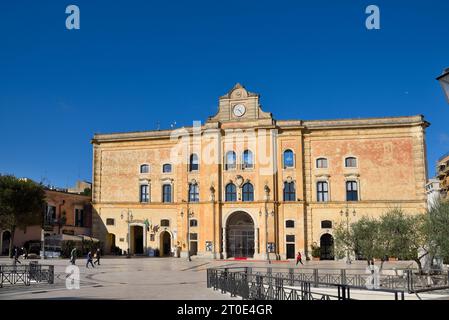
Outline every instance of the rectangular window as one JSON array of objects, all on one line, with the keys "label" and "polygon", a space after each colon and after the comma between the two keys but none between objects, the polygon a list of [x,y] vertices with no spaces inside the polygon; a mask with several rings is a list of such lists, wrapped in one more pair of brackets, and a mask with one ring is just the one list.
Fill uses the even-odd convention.
[{"label": "rectangular window", "polygon": [[286,228],[294,228],[294,224],[295,224],[294,220],[286,220],[285,225]]},{"label": "rectangular window", "polygon": [[295,201],[296,195],[295,191],[295,187],[294,182],[284,182],[284,186],[283,195],[284,201]]},{"label": "rectangular window", "polygon": [[358,201],[358,193],[357,182],[355,181],[347,181],[346,184],[346,201]]},{"label": "rectangular window", "polygon": [[78,227],[84,227],[84,210],[82,209],[75,209],[75,226]]},{"label": "rectangular window", "polygon": [[199,200],[199,189],[198,184],[189,184],[189,202],[198,202]]},{"label": "rectangular window", "polygon": [[55,206],[47,205],[46,211],[45,222],[46,225],[50,225],[54,223],[55,223],[56,219],[56,208]]},{"label": "rectangular window", "polygon": [[172,202],[172,190],[171,185],[165,184],[167,185],[163,185],[163,201],[164,203],[168,203]]},{"label": "rectangular window", "polygon": [[196,233],[190,233],[190,240],[198,240],[198,234]]},{"label": "rectangular window", "polygon": [[195,219],[191,219],[190,222],[190,227],[197,227],[198,225],[198,221]]},{"label": "rectangular window", "polygon": [[332,227],[332,221],[326,220],[325,220],[321,222],[321,228],[326,229],[331,229]]},{"label": "rectangular window", "polygon": [[149,202],[149,185],[145,185],[140,185],[140,201],[141,203],[145,203]]},{"label": "rectangular window", "polygon": [[169,227],[170,225],[170,221],[167,219],[162,219],[160,223],[161,225],[161,227]]},{"label": "rectangular window", "polygon": [[295,242],[295,235],[286,235],[286,242]]},{"label": "rectangular window", "polygon": [[107,218],[106,221],[106,225],[115,225],[115,219],[111,218]]},{"label": "rectangular window", "polygon": [[349,157],[345,159],[345,167],[352,168],[358,167],[357,166],[357,159],[354,157]]},{"label": "rectangular window", "polygon": [[320,158],[316,160],[316,167],[319,168],[326,168],[328,167],[327,160],[326,158]]},{"label": "rectangular window", "polygon": [[327,202],[328,200],[328,183],[325,181],[319,181],[321,182],[317,182],[317,201],[320,202]]}]

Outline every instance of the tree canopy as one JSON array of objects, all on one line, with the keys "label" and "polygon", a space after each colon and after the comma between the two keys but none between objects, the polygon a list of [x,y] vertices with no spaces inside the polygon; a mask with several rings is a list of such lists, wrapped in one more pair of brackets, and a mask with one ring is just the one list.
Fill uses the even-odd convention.
[{"label": "tree canopy", "polygon": [[28,179],[18,179],[11,175],[0,175],[0,228],[11,230],[10,255],[11,253],[15,229],[19,228],[23,229],[28,226],[32,225],[41,224],[43,217],[43,211],[45,204],[45,192],[42,186]]}]

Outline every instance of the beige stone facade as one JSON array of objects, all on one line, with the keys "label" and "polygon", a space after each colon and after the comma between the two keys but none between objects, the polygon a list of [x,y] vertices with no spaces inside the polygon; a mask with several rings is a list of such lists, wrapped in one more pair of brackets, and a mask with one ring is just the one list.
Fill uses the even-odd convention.
[{"label": "beige stone facade", "polygon": [[[190,248],[191,254],[216,258],[291,259],[299,251],[309,257],[312,244],[322,245],[322,259],[332,258],[329,252],[334,226],[343,220],[341,213],[347,209],[356,214],[350,218],[354,220],[364,215],[378,216],[390,208],[399,206],[410,212],[423,212],[426,207],[426,160],[425,129],[428,125],[421,115],[402,117],[313,121],[291,120],[275,120],[271,114],[262,110],[258,95],[237,84],[230,92],[220,98],[218,112],[203,124],[169,130],[105,134],[96,134],[93,139],[93,236],[106,242],[105,252],[129,249],[131,254],[146,254],[153,249],[159,249],[161,255],[170,255],[176,246],[184,257]],[[194,158],[192,153],[198,156],[198,169]]]}]

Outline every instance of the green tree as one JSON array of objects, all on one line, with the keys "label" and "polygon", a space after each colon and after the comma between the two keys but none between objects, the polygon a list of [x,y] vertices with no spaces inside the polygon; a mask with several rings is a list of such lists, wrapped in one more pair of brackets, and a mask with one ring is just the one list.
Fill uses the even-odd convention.
[{"label": "green tree", "polygon": [[364,216],[356,222],[351,224],[348,228],[344,223],[337,225],[334,233],[335,239],[335,252],[337,257],[341,258],[345,256],[347,252],[351,253],[355,252],[355,253],[364,257],[369,265],[374,258],[380,258],[384,256],[385,251],[380,238],[380,222],[372,218]]},{"label": "green tree", "polygon": [[92,195],[92,191],[91,188],[86,188],[82,191],[84,192],[81,192],[81,195],[90,196]]},{"label": "green tree", "polygon": [[428,238],[428,245],[430,253],[435,256],[441,257],[446,263],[449,262],[449,202],[438,202],[430,208],[427,217],[426,225],[425,227],[427,232]]},{"label": "green tree", "polygon": [[[380,217],[379,237],[381,241],[380,245],[386,256],[392,257],[396,257],[401,260],[412,260],[417,263],[420,273],[422,273],[422,266],[421,259],[429,253],[426,246],[428,237],[426,230],[426,222],[427,216],[423,214],[419,214],[413,215],[404,213],[402,209],[396,208],[389,211]],[[420,249],[423,250],[421,254],[419,253]]]},{"label": "green tree", "polygon": [[43,217],[43,212],[45,204],[45,192],[42,186],[28,179],[18,179],[11,175],[2,175],[0,178],[0,226],[4,229],[9,229],[11,233],[11,238],[10,243],[9,254],[11,257],[16,228],[24,229],[27,226],[41,224]]}]

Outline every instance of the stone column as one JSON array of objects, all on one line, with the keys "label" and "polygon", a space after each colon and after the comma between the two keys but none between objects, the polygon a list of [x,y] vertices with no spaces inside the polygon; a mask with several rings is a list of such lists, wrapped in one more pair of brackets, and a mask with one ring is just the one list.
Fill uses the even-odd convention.
[{"label": "stone column", "polygon": [[223,254],[223,258],[226,259],[227,257],[226,239],[226,229],[224,226],[222,229],[222,240]]}]

